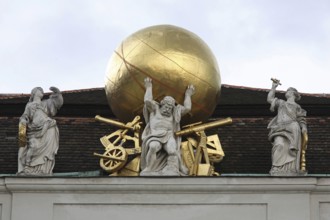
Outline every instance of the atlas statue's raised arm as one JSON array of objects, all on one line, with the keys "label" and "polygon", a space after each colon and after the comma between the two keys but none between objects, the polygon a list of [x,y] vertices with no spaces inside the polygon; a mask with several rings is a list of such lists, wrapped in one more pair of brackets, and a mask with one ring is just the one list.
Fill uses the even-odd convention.
[{"label": "atlas statue's raised arm", "polygon": [[183,115],[191,111],[192,105],[191,97],[195,92],[195,87],[193,85],[189,85],[186,90],[185,94],[184,105],[184,110],[183,108],[182,113]]},{"label": "atlas statue's raised arm", "polygon": [[144,79],[144,83],[146,90],[144,97],[144,101],[151,101],[153,100],[152,89],[152,79],[148,77]]},{"label": "atlas statue's raised arm", "polygon": [[146,106],[149,110],[149,111],[153,111],[154,110],[156,106],[154,105],[156,105],[153,99],[152,88],[152,79],[148,77],[144,79],[144,85],[146,89],[144,97],[144,102]]}]

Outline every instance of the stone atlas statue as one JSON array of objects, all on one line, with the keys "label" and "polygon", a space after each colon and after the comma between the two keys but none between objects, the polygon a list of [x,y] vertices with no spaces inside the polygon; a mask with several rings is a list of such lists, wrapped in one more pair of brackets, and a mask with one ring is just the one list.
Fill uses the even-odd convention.
[{"label": "stone atlas statue", "polygon": [[305,151],[307,146],[308,134],[307,136],[306,112],[296,101],[300,100],[300,95],[296,89],[291,87],[287,89],[285,94],[286,100],[282,100],[275,97],[275,90],[280,83],[279,80],[273,79],[272,87],[268,94],[267,102],[271,104],[270,111],[277,111],[277,116],[271,120],[268,126],[269,131],[269,139],[272,143],[273,146],[272,151],[272,166],[270,172],[271,175],[287,176],[296,175],[306,175],[305,164]]},{"label": "stone atlas statue", "polygon": [[[100,158],[100,166],[112,176],[165,175],[180,176],[178,175],[204,176],[219,175],[214,169],[213,164],[221,161],[224,156],[218,135],[206,136],[204,130],[231,123],[230,118],[205,123],[212,114],[219,100],[221,85],[220,72],[215,57],[208,46],[195,34],[182,28],[170,25],[158,25],[142,29],[127,37],[114,52],[108,63],[105,88],[107,99],[112,111],[119,121],[96,116],[96,120],[110,124],[120,129],[101,138],[101,142],[105,149],[104,154],[94,153],[94,155]],[[140,131],[143,127],[143,132],[140,138]],[[140,120],[145,117],[145,124]]]},{"label": "stone atlas statue", "polygon": [[152,80],[147,77],[144,82],[145,84],[146,90],[144,98],[144,109],[143,114],[146,122],[146,126],[142,135],[142,144],[141,167],[142,171],[140,175],[173,175],[175,176],[188,174],[188,170],[183,163],[181,156],[181,151],[180,147],[181,143],[181,136],[175,136],[175,132],[180,131],[180,125],[181,117],[190,112],[192,104],[191,103],[191,96],[195,93],[195,89],[193,85],[189,85],[185,93],[184,105],[176,105],[173,97],[169,96],[165,96],[160,103],[153,100],[152,89]]},{"label": "stone atlas statue", "polygon": [[56,115],[57,112],[63,104],[63,98],[58,88],[54,87],[49,88],[53,92],[48,99],[42,100],[44,93],[42,88],[37,87],[32,90],[30,98],[19,121],[19,139],[18,168],[18,175],[51,175],[55,164],[55,156],[59,147],[59,131],[55,121],[52,117]]}]

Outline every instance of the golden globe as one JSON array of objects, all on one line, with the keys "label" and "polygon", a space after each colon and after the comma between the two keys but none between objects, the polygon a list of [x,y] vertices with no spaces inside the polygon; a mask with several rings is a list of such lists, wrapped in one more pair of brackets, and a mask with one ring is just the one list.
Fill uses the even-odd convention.
[{"label": "golden globe", "polygon": [[158,25],[145,28],[134,33],[125,39],[115,51],[109,61],[106,72],[105,89],[108,102],[113,112],[121,121],[126,122],[130,121],[137,115],[141,115],[143,108],[145,88],[144,87],[144,79],[149,76],[152,80],[153,86],[153,98],[159,102],[166,95],[174,97],[178,104],[183,104],[185,90],[189,84],[193,84],[196,89],[195,93],[192,97],[192,112],[183,120],[187,123],[201,121],[205,121],[213,112],[219,99],[221,84],[220,73],[216,59],[207,44],[195,34],[182,28],[170,25]]}]

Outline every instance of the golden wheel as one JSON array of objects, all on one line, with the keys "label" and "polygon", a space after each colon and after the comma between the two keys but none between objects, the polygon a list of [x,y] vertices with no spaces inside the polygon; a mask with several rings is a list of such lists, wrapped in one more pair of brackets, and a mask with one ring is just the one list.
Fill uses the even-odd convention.
[{"label": "golden wheel", "polygon": [[100,165],[105,171],[110,172],[115,172],[121,169],[126,164],[128,155],[123,147],[115,147],[110,149],[109,149],[103,154],[101,159],[100,160]]}]

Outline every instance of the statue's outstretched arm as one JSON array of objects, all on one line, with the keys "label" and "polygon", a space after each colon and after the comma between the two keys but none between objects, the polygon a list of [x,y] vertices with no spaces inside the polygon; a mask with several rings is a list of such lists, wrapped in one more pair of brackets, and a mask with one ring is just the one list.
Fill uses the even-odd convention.
[{"label": "statue's outstretched arm", "polygon": [[273,82],[272,85],[272,87],[268,94],[267,98],[267,102],[271,104],[273,101],[275,97],[275,90],[276,88],[279,84],[277,82]]},{"label": "statue's outstretched arm", "polygon": [[58,110],[62,107],[63,103],[63,97],[60,91],[57,87],[53,87],[53,86],[49,89],[54,93],[52,93],[47,101],[47,107],[50,114],[50,116],[55,116]]}]

